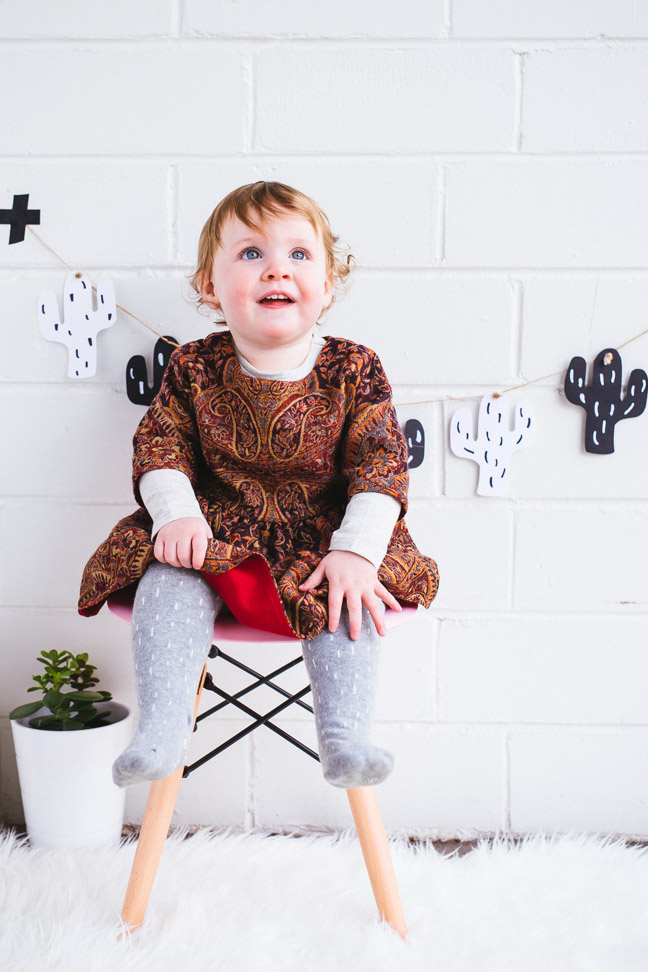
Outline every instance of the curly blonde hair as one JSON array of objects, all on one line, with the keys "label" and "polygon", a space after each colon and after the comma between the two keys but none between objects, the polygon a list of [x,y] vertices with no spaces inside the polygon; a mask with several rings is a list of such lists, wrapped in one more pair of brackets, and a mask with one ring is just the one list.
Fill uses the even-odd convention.
[{"label": "curly blonde hair", "polygon": [[[216,252],[222,241],[222,227],[230,216],[238,217],[246,226],[258,231],[266,217],[293,213],[306,218],[321,236],[327,257],[327,266],[335,289],[343,289],[347,278],[356,265],[356,260],[347,248],[337,247],[340,237],[334,235],[327,216],[314,200],[290,186],[277,182],[259,181],[236,188],[220,201],[206,222],[200,235],[196,270],[189,277],[190,284],[197,296],[196,302],[199,307],[204,304],[200,290],[204,274],[210,276]],[[326,311],[331,307],[335,300],[334,292]]]}]

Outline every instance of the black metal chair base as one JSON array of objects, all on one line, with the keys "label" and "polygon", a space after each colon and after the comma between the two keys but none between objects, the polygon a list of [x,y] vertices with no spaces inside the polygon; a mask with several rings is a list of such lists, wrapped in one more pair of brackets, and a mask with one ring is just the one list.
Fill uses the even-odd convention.
[{"label": "black metal chair base", "polygon": [[[228,654],[214,644],[209,653],[210,658],[219,658],[252,676],[255,680],[232,696],[215,684],[210,673],[206,675],[204,689],[215,693],[223,700],[199,715],[196,720],[196,731],[200,722],[229,705],[233,706],[253,720],[248,726],[233,735],[223,743],[193,763],[185,767],[182,775],[185,779],[195,770],[262,725],[274,732],[319,762],[319,755],[301,741],[270,721],[292,705],[298,705],[313,715],[313,708],[302,700],[311,690],[310,684],[293,695],[274,682],[275,678],[304,661],[301,655],[266,675],[258,672]],[[266,713],[259,713],[242,702],[241,698],[264,684],[285,698],[284,701]]]}]

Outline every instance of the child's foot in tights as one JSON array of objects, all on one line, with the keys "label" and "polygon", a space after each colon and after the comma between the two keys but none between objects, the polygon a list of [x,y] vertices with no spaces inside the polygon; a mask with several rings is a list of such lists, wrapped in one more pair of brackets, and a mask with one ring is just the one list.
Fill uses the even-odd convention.
[{"label": "child's foot in tights", "polygon": [[391,773],[394,761],[391,753],[370,744],[371,726],[377,685],[380,639],[368,610],[363,606],[361,637],[356,641],[350,640],[348,611],[345,604],[336,633],[325,631],[313,639],[302,642],[303,654],[312,690],[320,759],[325,779],[333,785],[346,788],[379,784]]},{"label": "child's foot in tights", "polygon": [[212,643],[214,622],[222,602],[198,571],[153,562],[146,571],[137,588],[132,619],[132,645],[139,712],[138,730],[131,744],[113,764],[113,780],[121,787],[141,781],[165,778],[181,765],[193,728],[196,691],[206,656]]}]

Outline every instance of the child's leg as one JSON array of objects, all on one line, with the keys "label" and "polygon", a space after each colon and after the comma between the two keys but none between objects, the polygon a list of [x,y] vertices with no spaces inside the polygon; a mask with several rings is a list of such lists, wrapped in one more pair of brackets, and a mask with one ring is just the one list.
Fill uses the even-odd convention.
[{"label": "child's leg", "polygon": [[143,780],[161,779],[173,772],[182,762],[192,731],[196,691],[203,666],[213,638],[213,626],[222,602],[198,571],[155,562],[148,567],[137,588],[132,619],[132,645],[139,712],[139,725],[133,742],[118,758],[113,766],[113,780],[121,787]]},{"label": "child's leg", "polygon": [[356,641],[350,640],[348,611],[345,604],[336,633],[326,631],[314,638],[302,642],[304,660],[311,684],[320,758],[325,779],[333,785],[347,788],[381,783],[393,769],[393,754],[370,744],[370,737],[377,682],[380,640],[368,610],[363,606],[361,637]]}]

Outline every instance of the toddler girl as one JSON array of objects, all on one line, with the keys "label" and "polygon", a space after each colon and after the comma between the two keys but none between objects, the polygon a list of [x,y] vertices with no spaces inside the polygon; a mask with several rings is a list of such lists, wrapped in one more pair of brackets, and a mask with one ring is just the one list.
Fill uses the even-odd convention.
[{"label": "toddler girl", "polygon": [[203,228],[193,283],[202,303],[219,312],[224,329],[173,351],[159,392],[140,423],[134,437],[133,488],[140,509],[120,521],[85,566],[79,606],[82,615],[96,614],[108,596],[121,589],[134,592],[132,639],[140,719],[136,737],[112,768],[118,785],[165,777],[181,765],[192,730],[195,691],[212,638],[214,621],[224,602],[241,623],[300,640],[311,685],[320,758],[325,778],[334,786],[349,787],[380,783],[392,771],[393,756],[369,742],[385,605],[399,612],[401,602],[428,606],[437,591],[436,563],[419,553],[402,519],[407,507],[407,447],[391,402],[391,390],[375,352],[351,341],[316,334],[319,316],[334,302],[334,288],[350,273],[350,258],[341,260],[327,217],[310,197],[277,182],[259,182],[234,190],[220,202]]}]

